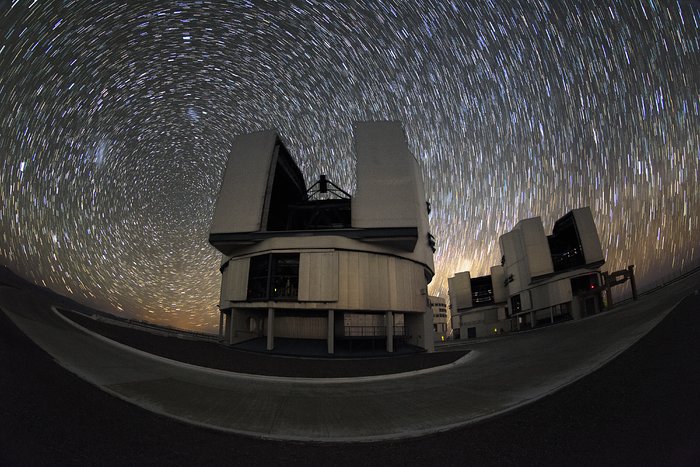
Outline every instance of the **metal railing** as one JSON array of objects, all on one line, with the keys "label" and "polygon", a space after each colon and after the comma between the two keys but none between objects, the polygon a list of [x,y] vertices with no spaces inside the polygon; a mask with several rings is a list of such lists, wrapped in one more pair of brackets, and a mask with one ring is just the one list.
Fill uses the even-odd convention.
[{"label": "metal railing", "polygon": [[[386,337],[386,326],[344,326],[344,337]],[[394,336],[405,336],[405,326],[394,326]]]}]

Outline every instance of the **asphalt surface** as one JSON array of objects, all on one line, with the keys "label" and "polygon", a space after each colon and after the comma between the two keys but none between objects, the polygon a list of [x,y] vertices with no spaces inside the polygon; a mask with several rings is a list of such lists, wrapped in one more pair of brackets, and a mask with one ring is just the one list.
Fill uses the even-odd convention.
[{"label": "asphalt surface", "polygon": [[193,427],[148,412],[114,398],[63,370],[0,313],[0,326],[0,415],[0,465],[99,464],[105,465],[158,464],[314,465],[332,463],[339,465],[447,465],[560,464],[591,465],[697,465],[700,459],[697,441],[700,437],[700,406],[697,395],[700,391],[700,297],[691,295],[640,341],[597,371],[547,397],[496,418],[443,433],[410,440],[354,444],[338,443],[305,443],[266,441]]},{"label": "asphalt surface", "polygon": [[[242,374],[183,364],[138,351],[90,332],[52,311],[51,300],[41,297],[32,290],[8,291],[0,297],[0,305],[18,327],[65,368],[105,391],[145,409],[191,423],[235,433],[274,439],[306,441],[359,441],[415,437],[453,428],[504,412],[547,395],[596,369],[640,338],[665,316],[692,278],[633,304],[594,318],[573,322],[473,345],[471,352],[453,364],[413,373],[346,378],[286,378]],[[293,368],[300,362],[288,358],[284,363]]]},{"label": "asphalt surface", "polygon": [[181,339],[176,337],[156,335],[148,332],[97,321],[82,314],[60,310],[67,317],[79,324],[108,338],[132,347],[157,355],[195,365],[241,373],[276,376],[319,378],[329,378],[391,374],[420,370],[450,364],[466,354],[468,349],[442,353],[414,353],[387,357],[365,358],[301,358],[267,354],[236,349],[208,341],[200,341]]}]

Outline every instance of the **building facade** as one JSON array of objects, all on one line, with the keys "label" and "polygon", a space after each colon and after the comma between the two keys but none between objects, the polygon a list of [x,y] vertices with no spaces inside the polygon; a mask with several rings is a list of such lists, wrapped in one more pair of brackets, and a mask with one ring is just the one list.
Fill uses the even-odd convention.
[{"label": "building facade", "polygon": [[447,303],[444,298],[435,296],[429,296],[430,304],[433,316],[433,324],[434,340],[442,342],[446,340],[448,336],[448,322]]},{"label": "building facade", "polygon": [[220,305],[220,334],[230,344],[257,337],[266,336],[268,350],[273,350],[275,337],[327,340],[329,354],[334,352],[336,340],[379,338],[386,339],[386,349],[392,352],[396,338],[428,350],[433,348],[432,317],[426,288],[434,274],[434,240],[429,231],[428,210],[420,168],[414,156],[409,152],[401,125],[393,122],[366,122],[355,125],[357,189],[352,197],[323,177],[308,190],[300,171],[275,131],[265,131],[240,136],[235,139],[216,205],[209,238],[210,243],[223,254]]},{"label": "building facade", "polygon": [[454,339],[482,337],[502,332],[503,323],[507,317],[507,289],[503,282],[503,266],[493,266],[490,275],[472,278],[469,271],[457,273],[454,277],[448,279],[453,335]]},{"label": "building facade", "polygon": [[569,319],[577,319],[597,313],[602,309],[601,291],[603,287],[600,268],[605,262],[599,239],[590,209],[586,207],[571,211],[555,222],[551,235],[546,235],[540,217],[522,220],[511,231],[498,238],[502,255],[502,265],[491,267],[491,275],[472,279],[467,272],[457,273],[449,282],[453,330],[462,338],[481,337],[507,331],[525,329]]}]

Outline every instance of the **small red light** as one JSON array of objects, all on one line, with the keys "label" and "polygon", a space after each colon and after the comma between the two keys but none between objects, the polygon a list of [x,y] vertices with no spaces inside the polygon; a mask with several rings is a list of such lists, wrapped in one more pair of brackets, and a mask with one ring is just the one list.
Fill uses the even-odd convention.
[{"label": "small red light", "polygon": [[590,288],[593,289],[595,288],[595,285],[591,285]]}]

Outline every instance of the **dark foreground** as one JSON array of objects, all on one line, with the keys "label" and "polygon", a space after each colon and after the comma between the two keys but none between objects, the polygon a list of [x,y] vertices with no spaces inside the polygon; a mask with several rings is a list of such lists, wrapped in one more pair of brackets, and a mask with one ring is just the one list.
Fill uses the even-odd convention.
[{"label": "dark foreground", "polygon": [[266,441],[216,432],[179,423],[143,410],[112,397],[65,371],[21,333],[3,313],[0,317],[0,465],[46,465],[69,464],[131,465],[138,464],[179,465],[227,464],[232,465],[415,465],[521,465],[525,464],[566,465],[697,465],[700,461],[700,311],[700,296],[689,296],[651,332],[623,354],[589,376],[544,399],[494,419],[438,435],[400,441],[359,444],[313,444]]},{"label": "dark foreground", "polygon": [[408,372],[450,364],[468,353],[468,351],[458,351],[434,353],[416,353],[414,349],[403,355],[367,358],[287,358],[277,355],[268,355],[263,351],[255,352],[233,348],[209,341],[200,341],[181,339],[175,337],[155,335],[148,332],[96,321],[82,314],[68,311],[60,310],[62,314],[80,325],[111,339],[140,350],[175,360],[195,365],[242,373],[276,376],[318,378],[349,377],[367,376]]}]

